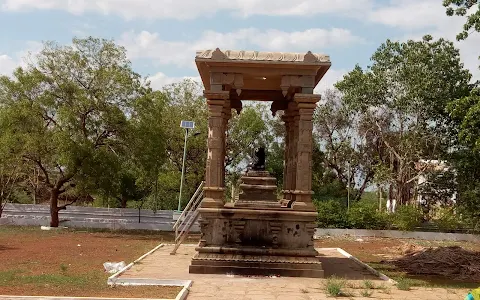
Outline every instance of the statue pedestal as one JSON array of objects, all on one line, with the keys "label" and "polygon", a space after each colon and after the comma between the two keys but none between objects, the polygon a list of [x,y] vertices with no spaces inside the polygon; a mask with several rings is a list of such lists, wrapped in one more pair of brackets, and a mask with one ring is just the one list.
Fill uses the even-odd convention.
[{"label": "statue pedestal", "polygon": [[276,180],[264,171],[250,171],[241,178],[240,193],[238,201],[226,204],[223,208],[199,208],[201,232],[201,239],[189,269],[190,273],[219,274],[230,273],[248,275],[273,275],[303,277],[323,277],[323,270],[317,252],[314,248],[313,237],[316,226],[317,212],[295,211],[291,208],[281,207],[276,195]]},{"label": "statue pedestal", "polygon": [[240,177],[240,187],[239,200],[235,202],[234,206],[238,208],[246,208],[259,209],[281,207],[280,203],[277,199],[277,194],[276,178],[272,177],[267,171],[248,171],[245,176]]}]

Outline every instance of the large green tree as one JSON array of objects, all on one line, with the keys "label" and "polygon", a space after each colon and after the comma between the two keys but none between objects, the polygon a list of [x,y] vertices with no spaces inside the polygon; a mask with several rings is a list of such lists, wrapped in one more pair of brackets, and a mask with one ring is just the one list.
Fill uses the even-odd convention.
[{"label": "large green tree", "polygon": [[121,153],[125,151],[129,131],[128,116],[133,114],[133,104],[140,98],[149,97],[151,90],[132,69],[124,48],[115,45],[113,41],[91,38],[73,39],[71,46],[61,46],[51,42],[45,43],[43,49],[35,59],[34,63],[25,68],[18,68],[11,77],[1,77],[0,84],[4,106],[0,123],[1,141],[7,141],[11,152],[16,154],[41,170],[41,179],[50,192],[51,227],[59,226],[58,212],[66,207],[69,203],[59,206],[59,196],[73,189],[92,186],[88,182],[97,181],[107,183],[110,174],[117,174],[121,166]]},{"label": "large green tree", "polygon": [[372,134],[378,138],[388,156],[382,161],[386,175],[384,179],[392,186],[391,197],[402,203],[407,202],[412,197],[411,189],[419,171],[415,167],[415,162],[421,159],[436,158],[442,157],[453,145],[451,132],[452,124],[450,117],[445,108],[450,101],[468,94],[471,75],[460,61],[459,52],[452,43],[443,39],[435,40],[430,36],[426,36],[420,41],[410,40],[404,43],[388,41],[379,47],[372,57],[372,65],[365,70],[357,66],[335,85],[343,94],[344,103],[358,113],[365,139]]},{"label": "large green tree", "polygon": [[180,82],[169,85],[163,88],[160,92],[163,96],[165,101],[164,116],[160,122],[160,124],[165,132],[166,162],[160,166],[159,171],[156,198],[160,199],[159,208],[164,209],[176,209],[178,204],[179,188],[181,177],[185,136],[185,130],[180,127],[181,120],[195,121],[195,129],[189,131],[188,136],[186,152],[185,169],[185,179],[182,200],[182,205],[186,204],[188,200],[200,183],[204,180],[207,150],[207,146],[206,142],[208,133],[207,126],[208,113],[206,102],[202,95],[202,88],[200,84],[192,80],[187,79]]}]

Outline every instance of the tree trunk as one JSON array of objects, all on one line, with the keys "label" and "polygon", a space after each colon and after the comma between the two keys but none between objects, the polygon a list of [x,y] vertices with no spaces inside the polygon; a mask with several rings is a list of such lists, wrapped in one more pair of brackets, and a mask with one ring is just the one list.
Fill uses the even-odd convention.
[{"label": "tree trunk", "polygon": [[128,201],[127,197],[122,196],[121,199],[121,208],[126,208],[127,206],[127,199]]},{"label": "tree trunk", "polygon": [[51,190],[50,201],[50,212],[51,216],[50,227],[58,227],[59,225],[59,215],[58,202],[59,192],[56,188]]}]

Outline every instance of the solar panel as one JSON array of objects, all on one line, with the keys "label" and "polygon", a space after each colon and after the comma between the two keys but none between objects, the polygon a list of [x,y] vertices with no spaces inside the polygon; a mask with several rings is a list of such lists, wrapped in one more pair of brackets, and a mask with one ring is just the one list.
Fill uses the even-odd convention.
[{"label": "solar panel", "polygon": [[192,129],[195,127],[195,122],[191,121],[188,121],[182,120],[180,126],[181,128]]}]

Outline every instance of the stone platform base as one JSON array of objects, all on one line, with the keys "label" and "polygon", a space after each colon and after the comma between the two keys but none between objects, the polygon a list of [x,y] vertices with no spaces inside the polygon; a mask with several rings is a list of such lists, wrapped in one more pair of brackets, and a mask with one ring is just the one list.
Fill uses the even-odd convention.
[{"label": "stone platform base", "polygon": [[224,254],[202,253],[197,253],[192,260],[189,270],[190,273],[205,274],[226,274],[270,276],[274,275],[288,277],[299,277],[324,278],[324,273],[320,260],[316,257],[301,257],[279,256],[260,256],[246,255]]}]

